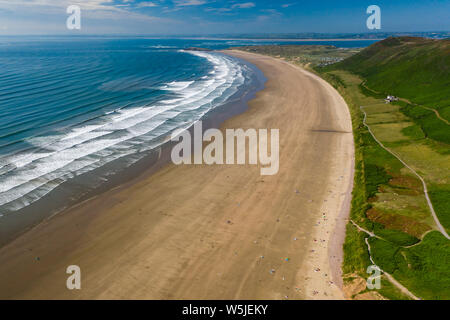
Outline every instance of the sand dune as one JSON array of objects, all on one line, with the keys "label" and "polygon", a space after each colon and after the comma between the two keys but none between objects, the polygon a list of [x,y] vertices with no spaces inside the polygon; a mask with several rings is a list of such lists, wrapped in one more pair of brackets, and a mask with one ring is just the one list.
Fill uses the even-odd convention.
[{"label": "sand dune", "polygon": [[[339,285],[339,270],[345,218],[350,200],[353,166],[353,142],[350,117],[346,104],[336,91],[323,80],[283,61],[247,53],[228,52],[253,63],[262,70],[268,79],[266,86],[249,104],[248,111],[225,122],[221,128],[280,128],[280,170],[276,176],[261,176],[258,166],[237,165],[225,166],[177,166],[169,164],[154,174],[145,175],[126,185],[103,194],[41,224],[0,250],[0,298],[105,299],[343,299]],[[67,265],[80,265],[82,274],[82,290],[66,290]]]}]

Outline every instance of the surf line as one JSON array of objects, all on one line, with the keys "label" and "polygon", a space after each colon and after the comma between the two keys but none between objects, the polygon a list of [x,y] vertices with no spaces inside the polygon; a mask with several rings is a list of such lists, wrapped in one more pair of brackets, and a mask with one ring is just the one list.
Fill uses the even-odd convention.
[{"label": "surf line", "polygon": [[[193,127],[193,138],[189,130],[183,130],[181,133],[177,132],[172,133],[171,138],[171,142],[180,142],[172,148],[171,156],[172,162],[176,165],[199,165],[203,164],[212,165],[243,165],[247,164],[261,166],[260,171],[260,175],[274,175],[278,173],[279,169],[279,129],[270,129],[270,154],[269,152],[268,129],[226,129],[224,136],[221,130],[213,128],[206,130],[202,135],[202,121],[197,121]],[[226,151],[224,156],[224,146]]]}]

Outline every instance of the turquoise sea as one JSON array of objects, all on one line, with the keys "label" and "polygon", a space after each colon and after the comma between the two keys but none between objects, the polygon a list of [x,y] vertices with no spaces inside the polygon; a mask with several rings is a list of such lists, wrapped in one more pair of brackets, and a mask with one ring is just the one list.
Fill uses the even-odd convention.
[{"label": "turquoise sea", "polygon": [[[95,37],[86,38],[46,37],[0,37],[0,226],[2,220],[47,197],[55,190],[65,185],[67,190],[80,190],[88,187],[73,180],[121,159],[120,166],[128,167],[137,162],[163,143],[173,131],[187,128],[213,110],[233,100],[239,101],[242,96],[261,87],[255,69],[251,65],[217,52],[203,52],[184,50],[190,47],[220,49],[241,45],[272,43],[284,44],[289,42],[230,40],[208,40]],[[361,47],[369,45],[374,41],[323,41],[319,44],[331,44],[342,47]],[[98,185],[115,173],[110,170],[104,172],[95,180]],[[65,195],[73,200],[77,196],[66,191]]]}]

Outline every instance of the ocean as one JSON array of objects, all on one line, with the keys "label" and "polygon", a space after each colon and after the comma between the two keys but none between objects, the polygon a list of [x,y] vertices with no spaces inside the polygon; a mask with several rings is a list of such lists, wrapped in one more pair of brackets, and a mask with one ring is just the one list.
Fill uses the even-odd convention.
[{"label": "ocean", "polygon": [[[190,47],[221,49],[233,46],[270,43],[285,44],[290,42],[268,41],[170,39],[86,37],[1,37],[0,45],[0,245],[19,231],[76,202],[102,186],[115,175],[138,163],[153,153],[170,138],[171,133],[191,127],[193,123],[206,117],[216,110],[222,110],[232,103],[242,103],[263,87],[263,77],[254,66],[218,52],[202,52],[184,50]],[[323,41],[319,43],[348,47],[364,47],[374,41]]]}]

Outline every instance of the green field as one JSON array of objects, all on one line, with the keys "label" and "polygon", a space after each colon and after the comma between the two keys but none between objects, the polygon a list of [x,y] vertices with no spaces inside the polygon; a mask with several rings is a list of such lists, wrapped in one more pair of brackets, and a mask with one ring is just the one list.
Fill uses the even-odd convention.
[{"label": "green field", "polygon": [[409,37],[397,37],[378,42],[357,54],[333,66],[329,69],[339,70],[346,70],[359,75],[365,80],[365,85],[375,91],[385,94],[392,94],[407,99],[413,103],[434,108],[440,111],[443,116],[448,116],[450,107],[450,97],[449,93],[450,81],[450,39],[437,40]]},{"label": "green field", "polygon": [[[394,157],[379,146],[361,124],[363,118],[357,106],[366,106],[367,122],[376,136],[385,146],[394,151],[426,179],[429,189],[436,191],[430,193],[435,210],[439,215],[441,223],[448,228],[448,216],[449,200],[447,187],[450,161],[445,145],[426,138],[419,126],[401,112],[400,106],[385,103],[370,95],[365,95],[361,89],[362,78],[342,69],[321,74],[339,89],[352,111],[357,152],[356,176],[351,215],[352,220],[361,226],[373,232],[383,240],[371,238],[372,258],[384,270],[390,273],[401,283],[417,296],[424,299],[450,299],[445,286],[450,278],[450,259],[444,259],[450,254],[450,241],[446,239],[437,231],[428,207],[426,203],[420,181]],[[365,268],[372,263],[367,261],[367,255],[361,255],[361,250],[367,250],[363,235],[353,226],[349,224],[346,242],[344,246],[344,272],[365,277]],[[402,297],[389,294],[391,299],[401,299]],[[432,272],[437,265],[441,266],[441,271]],[[439,252],[427,250],[434,247],[439,248]],[[337,77],[341,78],[339,82],[332,81]]]},{"label": "green field", "polygon": [[343,60],[359,52],[361,49],[343,49],[328,45],[261,45],[259,46],[250,46],[238,47],[239,50],[267,55],[288,60],[304,66],[307,65],[316,66],[332,64]]},{"label": "green field", "polygon": [[434,300],[439,299],[450,300],[450,278],[448,274],[448,264],[444,261],[450,261],[450,241],[445,238],[438,232],[434,231],[426,235],[419,245],[413,246],[408,248],[404,248],[383,240],[372,238],[370,240],[374,261],[384,270],[392,275],[399,281],[405,285],[409,290],[419,294],[421,298]]}]

